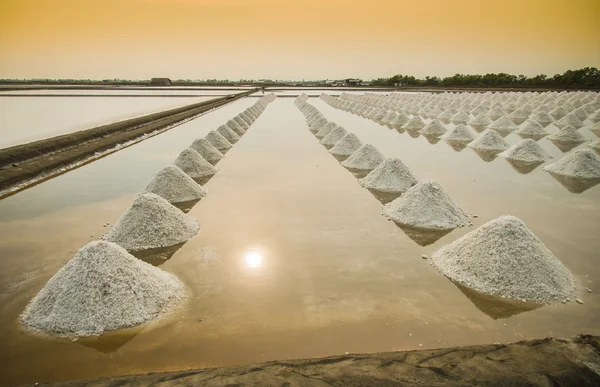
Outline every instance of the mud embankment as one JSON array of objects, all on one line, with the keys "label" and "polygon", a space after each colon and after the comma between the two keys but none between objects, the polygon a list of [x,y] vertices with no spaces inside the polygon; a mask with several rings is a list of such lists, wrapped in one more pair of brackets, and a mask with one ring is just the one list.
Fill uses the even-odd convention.
[{"label": "mud embankment", "polygon": [[130,142],[152,133],[170,128],[178,123],[215,108],[249,95],[260,89],[254,89],[249,91],[164,111],[72,133],[7,148],[0,150],[0,198],[34,184],[40,180],[45,179],[64,172],[68,168],[86,160],[95,155],[113,148],[118,145]]}]

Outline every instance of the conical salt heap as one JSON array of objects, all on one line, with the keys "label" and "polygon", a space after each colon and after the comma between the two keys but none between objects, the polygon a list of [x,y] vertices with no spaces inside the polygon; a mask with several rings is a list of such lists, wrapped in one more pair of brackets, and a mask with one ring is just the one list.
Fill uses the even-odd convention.
[{"label": "conical salt heap", "polygon": [[530,120],[539,123],[542,127],[546,127],[555,121],[549,114],[543,111],[541,111],[536,113],[531,116]]},{"label": "conical salt heap", "polygon": [[468,144],[469,147],[476,150],[485,151],[495,151],[500,152],[508,149],[509,145],[498,133],[489,129],[487,129],[479,135],[475,140]]},{"label": "conical salt heap", "polygon": [[574,127],[569,125],[564,127],[557,132],[556,132],[548,136],[547,135],[547,139],[559,142],[582,143],[586,141],[585,137]]},{"label": "conical salt heap", "polygon": [[235,122],[246,131],[247,131],[250,126],[249,124],[238,115],[233,118],[234,123]]},{"label": "conical salt heap", "polygon": [[439,184],[431,180],[423,180],[405,192],[402,196],[387,204],[383,208],[383,214],[396,223],[421,229],[448,230],[469,225],[469,219],[466,213],[447,195]]},{"label": "conical salt heap", "polygon": [[239,135],[231,129],[225,125],[221,125],[223,126],[218,127],[216,131],[217,132],[223,136],[226,140],[232,144],[238,143],[236,142],[240,140],[240,139]]},{"label": "conical salt heap", "polygon": [[479,114],[473,118],[468,121],[467,123],[475,129],[479,131],[479,130],[484,128],[491,124],[492,122],[487,116],[483,114]]},{"label": "conical salt heap", "polygon": [[198,184],[180,168],[174,165],[168,165],[157,173],[153,180],[149,183],[145,189],[146,191],[160,196],[170,203],[178,203],[199,200],[205,196],[206,192],[204,188]]},{"label": "conical salt heap", "polygon": [[187,148],[180,153],[173,163],[189,176],[193,179],[203,179],[214,175],[218,170],[197,152],[191,148]]},{"label": "conical salt heap", "polygon": [[363,145],[355,134],[349,133],[337,142],[329,151],[333,155],[341,158],[350,156]]},{"label": "conical salt heap", "polygon": [[423,121],[419,116],[415,116],[406,122],[406,124],[402,126],[402,129],[409,131],[418,131],[424,128],[425,127],[425,123]]},{"label": "conical salt heap", "polygon": [[504,116],[504,111],[503,113],[502,109],[496,107],[491,109],[486,113],[486,117],[487,117],[493,121],[495,121]]},{"label": "conical salt heap", "polygon": [[106,235],[105,240],[116,243],[129,251],[140,251],[150,249],[168,247],[185,242],[197,234],[201,225],[195,220],[189,217],[160,196],[150,193],[138,195],[132,205],[119,219]]},{"label": "conical salt heap", "polygon": [[385,160],[384,156],[371,144],[363,145],[357,150],[347,159],[340,164],[347,168],[357,170],[366,171],[370,171],[374,169]]},{"label": "conical salt heap", "polygon": [[491,129],[501,133],[513,132],[513,131],[517,130],[517,127],[509,118],[505,117],[501,117],[495,121],[488,126],[488,129]]},{"label": "conical salt heap", "polygon": [[596,122],[591,128],[590,126],[590,131],[596,135],[596,136],[600,137],[600,122]]},{"label": "conical salt heap", "polygon": [[207,139],[201,138],[195,140],[189,147],[194,150],[200,154],[205,160],[214,165],[223,158],[223,154],[216,148]]},{"label": "conical salt heap", "polygon": [[521,220],[513,216],[503,216],[489,222],[465,235],[449,245],[443,247],[431,256],[431,263],[442,273],[456,283],[483,293],[498,297],[544,304],[565,300],[571,296],[575,289],[575,283],[569,271],[526,226]]},{"label": "conical salt heap", "polygon": [[509,114],[508,117],[515,125],[520,125],[527,120],[528,116],[524,111],[520,109],[516,109]]},{"label": "conical salt heap", "polygon": [[500,156],[504,157],[509,160],[515,161],[528,164],[537,164],[545,162],[552,158],[534,139],[524,139],[519,142],[500,154]]},{"label": "conical salt heap", "polygon": [[82,336],[99,335],[109,331],[132,327],[160,317],[164,314],[178,301],[184,297],[184,285],[175,276],[134,257],[121,247],[113,243],[102,241],[95,241],[89,243],[77,252],[74,258],[58,271],[29,303],[21,316],[21,320],[24,325],[34,330],[60,336]]},{"label": "conical salt heap", "polygon": [[584,148],[576,150],[568,154],[556,162],[544,167],[543,170],[550,173],[563,176],[580,179],[587,179],[591,180],[600,179],[600,160],[591,149]]},{"label": "conical salt heap", "polygon": [[447,141],[462,142],[470,142],[474,140],[476,136],[467,126],[463,124],[459,124],[442,138]]},{"label": "conical salt heap", "polygon": [[450,121],[455,124],[466,124],[470,117],[469,114],[463,111],[459,111],[452,117],[451,117]]},{"label": "conical salt heap", "polygon": [[226,153],[228,150],[232,148],[232,144],[225,138],[222,135],[215,131],[210,131],[205,137],[210,143],[222,153]]},{"label": "conical salt heap", "polygon": [[567,126],[571,126],[577,129],[578,129],[584,126],[583,122],[574,114],[573,113],[569,113],[563,117],[555,123],[555,126],[562,128]]},{"label": "conical salt heap", "polygon": [[321,128],[315,135],[318,139],[322,139],[326,136],[333,130],[339,126],[335,123],[333,122],[329,122]]},{"label": "conical salt heap", "polygon": [[594,150],[599,154],[600,154],[600,138],[598,139],[597,139],[593,142],[588,145],[588,146]]},{"label": "conical salt heap", "polygon": [[445,127],[438,119],[432,121],[419,131],[422,135],[427,136],[438,137],[446,133],[446,131],[447,131]]},{"label": "conical salt heap", "polygon": [[320,142],[323,145],[327,147],[332,147],[345,136],[349,133],[343,128],[339,126],[329,132]]},{"label": "conical salt heap", "polygon": [[245,130],[236,122],[232,120],[228,120],[230,121],[227,121],[226,126],[227,126],[235,132],[239,136],[241,136],[245,134]]},{"label": "conical salt heap", "polygon": [[329,123],[329,121],[323,117],[322,117],[317,120],[313,122],[312,123],[309,127],[309,130],[313,133],[318,133],[323,127]]},{"label": "conical salt heap", "polygon": [[417,184],[418,182],[411,172],[399,158],[389,158],[380,164],[364,178],[360,180],[360,183],[363,187],[385,193],[399,194],[403,193],[408,189]]},{"label": "conical salt heap", "polygon": [[409,120],[409,119],[405,114],[401,113],[399,113],[396,117],[395,119],[390,122],[390,126],[397,129],[402,129],[403,125],[405,125]]},{"label": "conical salt heap", "polygon": [[536,140],[536,141],[548,135],[548,133],[543,129],[542,125],[535,121],[526,121],[514,132],[523,138],[530,138]]}]

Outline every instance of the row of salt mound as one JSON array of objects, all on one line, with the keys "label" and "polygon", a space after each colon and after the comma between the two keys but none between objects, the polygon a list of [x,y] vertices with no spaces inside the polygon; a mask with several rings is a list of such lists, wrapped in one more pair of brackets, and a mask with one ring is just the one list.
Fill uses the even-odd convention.
[{"label": "row of salt mound", "polygon": [[319,140],[323,139],[326,136],[334,129],[339,127],[336,123],[332,122],[329,122],[321,128],[315,135]]},{"label": "row of salt mound", "polygon": [[540,164],[546,162],[552,158],[537,142],[532,139],[524,139],[499,154],[509,160],[527,164]]},{"label": "row of salt mound", "polygon": [[224,154],[232,148],[232,145],[227,139],[217,132],[213,130],[208,133],[205,137],[206,141],[207,140],[216,148],[222,153]]},{"label": "row of salt mound", "polygon": [[189,147],[194,150],[200,154],[205,160],[214,165],[220,161],[224,156],[217,148],[215,148],[213,144],[204,138],[200,138],[195,140]]},{"label": "row of salt mound", "polygon": [[346,130],[339,126],[332,130],[324,137],[320,140],[320,143],[326,147],[331,148],[345,136],[348,134]]},{"label": "row of salt mound", "polygon": [[481,226],[434,253],[431,258],[431,263],[441,272],[453,281],[463,286],[492,296],[544,304],[567,299],[575,291],[575,283],[569,271],[526,226],[520,219],[512,216],[502,216]]},{"label": "row of salt mound", "polygon": [[192,179],[188,174],[175,165],[169,165],[159,171],[150,183],[146,186],[145,191],[159,195],[170,203],[180,203],[199,200],[206,195],[206,190]]},{"label": "row of salt mound", "polygon": [[233,120],[229,120],[225,125],[231,129],[239,136],[241,136],[245,134],[245,130],[239,124]]},{"label": "row of salt mound", "polygon": [[197,152],[190,148],[183,150],[173,163],[193,179],[201,179],[213,176],[218,170]]},{"label": "row of salt mound", "polygon": [[99,335],[105,332],[139,325],[162,316],[178,301],[185,297],[184,286],[177,277],[138,259],[116,244],[103,241],[95,241],[89,243],[77,252],[73,259],[58,271],[29,303],[20,317],[24,325],[34,330],[61,336],[80,336]]},{"label": "row of salt mound", "polygon": [[355,152],[362,146],[361,142],[355,134],[349,133],[337,142],[329,151],[333,155],[342,158],[346,158],[350,156]]},{"label": "row of salt mound", "polygon": [[341,163],[341,165],[349,169],[360,171],[371,171],[374,169],[385,160],[384,156],[371,144],[364,144],[358,149],[350,156],[346,160]]},{"label": "row of salt mound", "polygon": [[216,133],[217,132],[223,136],[229,143],[233,144],[237,143],[240,139],[240,136],[235,132],[231,129],[225,125],[221,125],[216,129]]},{"label": "row of salt mound", "polygon": [[390,194],[401,194],[418,183],[412,173],[400,159],[396,158],[388,158],[379,165],[365,177],[360,180],[360,184],[366,188],[377,191]]}]

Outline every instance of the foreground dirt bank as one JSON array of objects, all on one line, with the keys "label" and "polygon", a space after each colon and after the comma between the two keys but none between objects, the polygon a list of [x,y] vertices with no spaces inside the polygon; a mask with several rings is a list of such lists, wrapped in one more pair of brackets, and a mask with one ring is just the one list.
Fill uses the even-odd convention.
[{"label": "foreground dirt bank", "polygon": [[166,129],[195,116],[256,92],[258,88],[249,91],[164,111],[93,128],[7,148],[0,150],[0,198],[55,175],[97,154],[157,131]]},{"label": "foreground dirt bank", "polygon": [[156,373],[52,384],[60,387],[81,386],[98,387],[132,385],[137,386],[300,386],[521,386],[600,386],[600,337],[583,335],[570,340],[548,339],[526,341],[505,345],[485,345],[442,349],[371,354],[355,354],[317,359],[271,362],[260,364],[166,373]]}]

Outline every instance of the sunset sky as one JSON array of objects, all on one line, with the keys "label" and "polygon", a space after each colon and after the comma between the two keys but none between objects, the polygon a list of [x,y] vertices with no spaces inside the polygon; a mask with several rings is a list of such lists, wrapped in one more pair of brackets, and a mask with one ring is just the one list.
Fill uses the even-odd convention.
[{"label": "sunset sky", "polygon": [[505,72],[524,75],[552,74],[589,66],[600,67],[600,0],[325,0],[0,0],[0,78],[110,78],[143,79],[160,76],[178,79],[228,78],[315,79],[356,77],[367,79],[398,74],[447,76],[457,73]]}]

